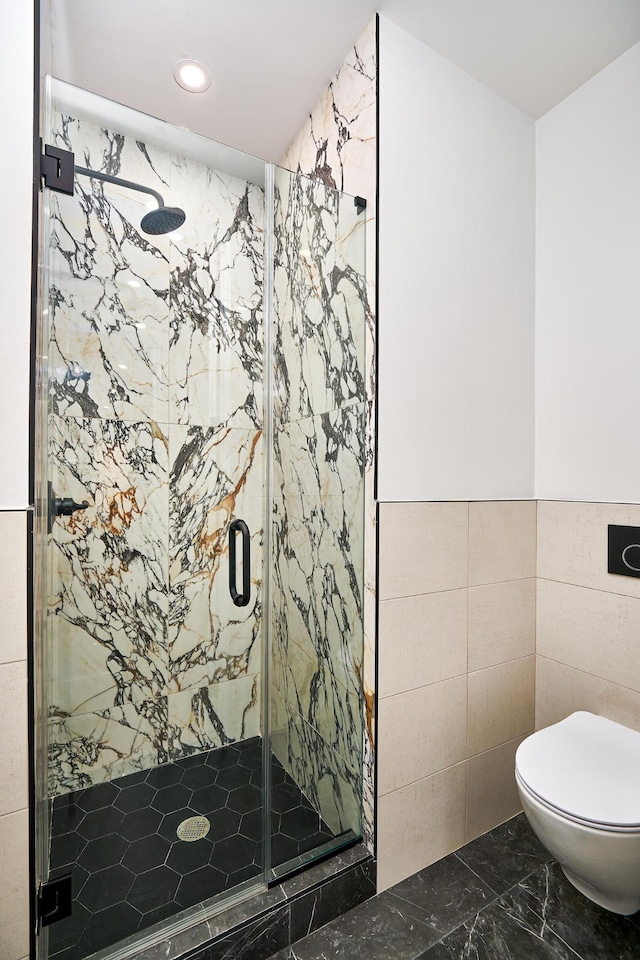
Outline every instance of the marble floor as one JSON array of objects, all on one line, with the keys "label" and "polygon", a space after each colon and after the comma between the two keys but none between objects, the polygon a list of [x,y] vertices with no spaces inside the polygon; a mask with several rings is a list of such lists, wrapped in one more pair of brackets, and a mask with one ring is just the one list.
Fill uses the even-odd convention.
[{"label": "marble floor", "polygon": [[[51,879],[71,872],[74,902],[71,916],[49,927],[49,954],[53,960],[80,960],[129,935],[262,874],[262,740],[257,738],[212,750],[57,797],[53,803],[50,863]],[[272,862],[275,867],[333,839],[333,835],[276,758],[272,756]],[[179,824],[191,817],[206,817],[211,824],[208,833],[196,841],[180,839],[176,832]]]},{"label": "marble floor", "polygon": [[603,910],[577,892],[538,841],[522,814],[352,910],[272,957],[278,960],[420,960],[638,960],[640,956],[640,912],[629,919]]}]

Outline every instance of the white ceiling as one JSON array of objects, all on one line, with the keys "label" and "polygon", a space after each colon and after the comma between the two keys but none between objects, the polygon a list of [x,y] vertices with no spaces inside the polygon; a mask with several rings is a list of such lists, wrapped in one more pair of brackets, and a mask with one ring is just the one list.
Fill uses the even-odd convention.
[{"label": "white ceiling", "polygon": [[[279,160],[286,147],[376,9],[536,119],[640,39],[640,0],[343,0],[178,0],[52,0],[53,74],[69,82],[266,159]],[[189,94],[177,86],[172,75],[173,63],[182,56],[199,59],[211,69],[212,87],[203,94]]]}]

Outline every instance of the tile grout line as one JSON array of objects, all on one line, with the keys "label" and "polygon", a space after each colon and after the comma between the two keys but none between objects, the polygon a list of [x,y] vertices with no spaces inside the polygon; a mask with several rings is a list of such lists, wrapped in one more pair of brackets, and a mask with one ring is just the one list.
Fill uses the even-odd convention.
[{"label": "tile grout line", "polygon": [[449,593],[472,590],[481,588],[521,582],[539,579],[533,576],[528,576],[524,577],[516,577],[507,579],[493,580],[481,583],[465,584],[453,587],[447,587],[394,596],[380,597],[380,603],[384,604],[413,599],[424,596],[430,596],[436,594]]},{"label": "tile grout line", "polygon": [[567,668],[604,683],[619,687],[639,697],[640,697],[640,690],[627,686],[624,684],[601,676],[590,672],[584,669],[549,656],[547,654],[537,653],[536,657]]}]

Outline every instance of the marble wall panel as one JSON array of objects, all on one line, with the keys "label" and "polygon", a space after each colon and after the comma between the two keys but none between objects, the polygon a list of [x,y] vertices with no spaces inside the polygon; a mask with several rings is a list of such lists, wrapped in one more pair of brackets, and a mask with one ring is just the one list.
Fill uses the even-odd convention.
[{"label": "marble wall panel", "polygon": [[51,715],[48,725],[49,751],[49,789],[52,795],[69,792],[157,765],[168,761],[167,740],[167,697],[160,697],[154,700],[146,700],[75,716]]},{"label": "marble wall panel", "polygon": [[[90,502],[88,510],[55,521],[50,544],[49,608],[51,785],[54,792],[70,790],[213,745],[258,733],[261,656],[263,498],[262,391],[264,193],[260,187],[58,112],[54,117],[51,141],[75,153],[75,163],[151,187],[188,213],[184,227],[168,236],[150,238],[140,230],[140,218],[156,202],[129,189],[77,175],[75,197],[52,197],[49,283],[50,474],[56,494]],[[231,521],[240,515],[252,532],[252,600],[246,609],[233,606],[228,588],[228,532]]]},{"label": "marble wall panel", "polygon": [[[223,428],[179,426],[171,428],[170,447],[171,462],[169,523],[170,587],[169,649],[169,691],[177,691],[260,672],[262,599],[262,526],[264,513],[262,436],[260,431]],[[233,604],[229,591],[229,526],[236,517],[244,519],[251,533],[251,598],[248,606],[238,607]],[[237,534],[237,548],[240,555],[240,538]]]},{"label": "marble wall panel", "polygon": [[[78,163],[153,187],[188,212],[184,226],[170,238],[148,238],[138,229],[147,201],[127,189],[78,176],[76,198],[54,198],[51,244],[51,448],[56,494],[89,500],[89,510],[54,524],[50,614],[53,663],[50,728],[52,790],[67,790],[258,732],[263,530],[262,378],[263,194],[261,188],[67,116],[57,116],[53,141],[74,151]],[[372,411],[365,361],[364,219],[350,198],[323,184],[279,171],[276,219],[276,512],[276,677],[286,704],[287,756],[328,821],[357,828],[361,779],[363,568],[362,518],[365,464],[372,460],[365,443],[365,417]],[[239,515],[249,524],[252,537],[252,600],[247,608],[235,608],[228,594],[228,529]]]},{"label": "marble wall panel", "polygon": [[274,645],[294,642],[326,664],[341,685],[353,693],[361,694],[362,644],[362,579],[357,579],[361,557],[353,558],[345,547],[361,548],[361,530],[328,524],[338,515],[338,505],[333,497],[328,503],[317,501],[285,501],[284,511],[275,517],[273,544],[274,584]]},{"label": "marble wall panel", "polygon": [[320,735],[296,710],[289,709],[278,692],[271,690],[271,706],[272,748],[275,755],[292,776],[305,795],[334,833],[338,834],[351,829],[358,832],[361,816],[362,778],[359,755],[355,758],[358,765],[354,770]]},{"label": "marble wall panel", "polygon": [[274,484],[274,496],[297,498],[303,501],[318,497],[324,502],[334,499],[341,501],[348,517],[361,528],[361,518],[357,512],[362,505],[364,496],[364,475],[366,459],[365,422],[365,405],[360,403],[315,416],[278,425],[275,431]]},{"label": "marble wall panel", "polygon": [[375,358],[376,328],[375,303],[376,247],[376,174],[377,23],[374,16],[346,58],[287,150],[281,162],[285,168],[305,174],[324,184],[365,198],[368,202],[363,224],[366,235],[366,337],[365,354],[366,408],[365,543],[364,644],[363,684],[364,690],[364,763],[365,775],[363,788],[364,834],[369,847],[373,849],[375,758],[375,677],[376,647],[375,625],[376,617],[376,508],[374,492],[375,414],[376,377]]},{"label": "marble wall panel", "polygon": [[85,713],[132,701],[146,700],[164,695],[167,678],[167,557],[168,441],[158,424],[89,419],[74,420],[51,417],[50,422],[50,475],[56,495],[90,503],[88,509],[54,520],[51,538],[51,577],[49,605],[49,654],[53,669],[50,710],[67,714]]},{"label": "marble wall panel", "polygon": [[264,193],[261,188],[187,159],[173,156],[171,173],[172,202],[190,213],[171,245],[170,422],[252,429],[261,428],[263,416],[263,255]]},{"label": "marble wall panel", "polygon": [[[284,425],[276,431],[276,463],[280,465],[273,529],[273,680],[289,709],[294,711],[342,758],[355,769],[361,769],[362,735],[363,554],[363,514],[365,458],[364,405],[360,404]],[[359,818],[351,827],[359,830]]]},{"label": "marble wall panel", "polygon": [[[51,333],[48,352],[51,411],[62,416],[113,418],[129,420],[151,419],[168,421],[168,360],[166,343],[169,308],[169,238],[150,237],[138,230],[140,219],[148,210],[148,196],[77,174],[75,197],[53,194],[50,227],[49,304]],[[57,114],[51,142],[74,153],[77,164],[152,187],[166,195],[170,172],[169,156],[124,136]]]},{"label": "marble wall panel", "polygon": [[168,695],[168,755],[170,760],[256,736],[260,733],[260,676],[253,675],[197,687]]},{"label": "marble wall panel", "polygon": [[277,168],[275,180],[274,244],[274,316],[275,320],[274,395],[274,414],[277,421],[287,422],[333,410],[365,399],[365,341],[364,218],[358,214],[352,198],[315,181]]}]

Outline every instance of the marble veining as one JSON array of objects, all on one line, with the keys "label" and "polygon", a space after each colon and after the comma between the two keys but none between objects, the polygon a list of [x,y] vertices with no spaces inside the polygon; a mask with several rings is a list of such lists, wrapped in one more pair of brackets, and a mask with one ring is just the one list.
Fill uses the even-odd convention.
[{"label": "marble veining", "polygon": [[171,169],[172,201],[190,213],[171,247],[170,345],[170,390],[171,422],[256,429],[261,427],[263,416],[263,259],[264,191],[259,187],[186,159],[173,156]]},{"label": "marble veining", "polygon": [[274,443],[272,535],[273,740],[276,754],[335,833],[361,830],[363,579],[362,519],[364,506],[365,436],[365,358],[366,310],[364,220],[352,198],[314,180],[277,170],[275,182],[274,240]]},{"label": "marble veining", "polygon": [[83,788],[162,763],[167,762],[167,697],[128,703],[121,706],[68,717],[53,710],[49,722],[49,787],[51,794],[56,795]]},{"label": "marble veining", "polygon": [[174,760],[208,749],[228,745],[237,741],[244,741],[258,735],[260,731],[260,702],[259,675],[236,678],[188,689],[168,696],[168,758]]},{"label": "marble veining", "polygon": [[374,17],[348,55],[284,155],[282,165],[290,170],[304,174],[323,184],[367,199],[367,208],[363,217],[366,236],[366,281],[364,365],[362,369],[366,388],[366,454],[364,518],[365,528],[365,557],[363,610],[364,632],[364,658],[361,681],[364,689],[363,798],[364,833],[371,850],[374,838],[375,728],[374,706],[375,702],[376,538],[376,513],[374,483],[376,369],[375,364],[376,322],[375,312],[376,242],[376,169],[377,23]]},{"label": "marble veining", "polygon": [[[375,182],[375,97],[377,78],[376,49],[376,21],[374,17],[350,52],[285,153],[283,163],[288,169],[302,173],[338,190],[356,194],[366,179]],[[375,194],[359,193],[371,201]]]},{"label": "marble veining", "polygon": [[314,181],[277,168],[275,181],[274,244],[274,307],[275,321],[274,376],[274,414],[277,421],[286,422],[320,414],[365,399],[364,349],[365,325],[364,239],[362,225],[353,198]]},{"label": "marble veining", "polygon": [[[169,542],[170,577],[169,654],[170,691],[177,691],[198,685],[260,672],[262,614],[262,525],[264,512],[262,434],[258,431],[223,428],[179,426],[172,428],[170,444],[172,468],[170,477]],[[229,526],[238,515],[248,523],[251,537],[251,601],[246,607],[235,607],[229,595],[228,578]]]},{"label": "marble veining", "polygon": [[53,523],[50,547],[52,580],[49,607],[49,656],[54,668],[49,702],[53,713],[71,715],[164,695],[167,677],[167,561],[166,556],[168,443],[158,424],[91,419],[64,419],[51,416],[49,431],[51,477],[56,493],[88,501],[88,509]]},{"label": "marble veining", "polygon": [[[60,416],[114,418],[129,420],[154,419],[165,423],[168,418],[168,363],[166,333],[169,314],[169,241],[167,237],[150,238],[139,231],[139,222],[147,209],[141,194],[91,178],[76,176],[76,196],[52,195],[49,278],[50,292],[49,384],[51,411]],[[166,191],[169,174],[169,156],[124,137],[58,113],[50,140],[60,147],[73,150],[78,164]]]},{"label": "marble veining", "polygon": [[[76,163],[160,190],[167,204],[181,205],[188,219],[178,234],[150,238],[138,229],[149,198],[123,187],[76,175],[76,196],[52,195],[49,279],[49,457],[55,494],[89,501],[89,509],[55,521],[49,546],[50,778],[52,792],[62,792],[258,733],[260,708],[263,492],[263,264],[264,196],[261,187],[59,112],[54,117],[51,141],[75,152]],[[252,540],[252,600],[247,608],[235,608],[228,594],[228,531],[237,515],[248,521]]]},{"label": "marble veining", "polygon": [[[260,721],[264,495],[263,405],[263,261],[264,193],[258,186],[65,115],[56,116],[52,141],[74,150],[79,163],[160,189],[166,201],[188,211],[184,226],[170,237],[148,238],[138,229],[147,201],[123,188],[78,176],[76,198],[53,198],[50,283],[50,446],[56,494],[90,502],[89,510],[55,522],[51,539],[50,646],[55,667],[51,681],[50,751],[52,792],[62,792],[258,734]],[[364,555],[362,519],[372,453],[367,434],[372,413],[367,348],[371,319],[365,277],[365,218],[349,197],[323,182],[276,171],[274,304],[275,342],[273,557],[273,675],[280,757],[316,809],[336,832],[360,829],[362,774]],[[251,533],[251,603],[235,608],[228,592],[229,526],[240,515]],[[355,115],[339,149],[348,153],[358,140]],[[371,83],[365,59],[354,73]]]},{"label": "marble veining", "polygon": [[362,515],[364,491],[364,412],[362,404],[287,425],[277,436],[277,463],[282,467],[274,506],[273,621],[273,680],[283,697],[351,767],[359,767],[362,699],[361,686],[362,659],[363,571]]},{"label": "marble veining", "polygon": [[[339,917],[275,955],[271,960],[325,960],[329,957],[370,960],[596,960],[632,960],[637,957],[640,940],[640,913],[628,918],[610,913],[579,894],[564,876],[558,863],[552,862],[521,815]],[[484,881],[468,863],[483,864],[483,872],[492,880]],[[519,855],[517,843],[524,845]]]},{"label": "marble veining", "polygon": [[357,833],[360,823],[362,780],[360,771],[349,766],[343,757],[327,743],[316,729],[306,722],[295,708],[286,703],[278,691],[274,688],[271,695],[271,705],[272,747],[275,755],[300,787],[307,798],[336,835],[351,830]]}]

